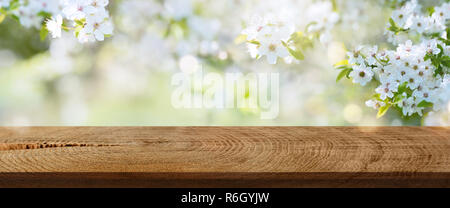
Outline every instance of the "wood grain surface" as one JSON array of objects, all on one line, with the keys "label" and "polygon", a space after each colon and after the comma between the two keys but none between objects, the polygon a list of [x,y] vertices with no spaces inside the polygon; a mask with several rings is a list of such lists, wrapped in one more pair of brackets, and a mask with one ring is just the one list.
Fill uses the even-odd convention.
[{"label": "wood grain surface", "polygon": [[450,187],[450,127],[257,127],[27,127],[2,127],[0,131],[0,187]]}]

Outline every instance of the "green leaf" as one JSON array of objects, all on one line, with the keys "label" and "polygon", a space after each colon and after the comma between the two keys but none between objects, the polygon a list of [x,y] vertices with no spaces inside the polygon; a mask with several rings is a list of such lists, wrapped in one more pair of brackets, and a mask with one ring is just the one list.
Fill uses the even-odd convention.
[{"label": "green leaf", "polygon": [[433,103],[425,101],[426,100],[421,101],[417,106],[418,107],[428,108],[429,107],[433,107]]},{"label": "green leaf", "polygon": [[349,65],[343,65],[335,67],[335,69],[340,70],[346,69],[350,67]]},{"label": "green leaf", "polygon": [[390,31],[395,32],[393,33],[398,34],[400,32],[405,32],[409,30],[410,29],[406,29],[398,27],[395,22],[392,18],[389,19],[390,27],[387,29]]},{"label": "green leaf", "polygon": [[407,82],[405,82],[399,86],[398,89],[398,93],[401,94],[406,91],[407,87]]},{"label": "green leaf", "polygon": [[437,47],[438,48],[440,49],[440,53],[437,55],[440,57],[444,54],[445,50],[443,49],[442,45],[438,44]]},{"label": "green leaf", "polygon": [[442,65],[448,68],[450,68],[450,57],[448,56],[443,56],[441,61]]},{"label": "green leaf", "polygon": [[243,34],[239,35],[239,36],[235,38],[234,43],[236,44],[240,44],[246,42],[247,38],[247,35]]},{"label": "green leaf", "polygon": [[292,34],[288,42],[292,44],[298,50],[305,50],[309,48],[312,48],[314,44],[313,36],[309,35],[305,35],[305,34],[299,31]]},{"label": "green leaf", "polygon": [[348,76],[349,74],[352,70],[352,68],[347,68],[343,70],[338,74],[338,75],[336,79],[336,82],[338,82],[345,76],[349,77]]},{"label": "green leaf", "polygon": [[298,60],[304,60],[304,56],[302,52],[299,50],[294,50],[288,47],[287,48],[288,50],[291,55]]},{"label": "green leaf", "polygon": [[443,42],[447,45],[450,45],[450,40],[447,39],[449,38],[445,39],[441,37],[438,37],[438,41],[439,40]]},{"label": "green leaf", "polygon": [[260,44],[261,43],[255,40],[251,40],[247,42],[250,42],[248,43],[254,44],[259,46]]},{"label": "green leaf", "polygon": [[344,66],[349,65],[349,61],[346,59],[343,60],[338,62],[339,63],[334,64],[335,67]]},{"label": "green leaf", "polygon": [[378,94],[374,94],[370,97],[377,100],[382,101],[380,98],[380,94],[376,93]]},{"label": "green leaf", "polygon": [[9,10],[14,10],[18,9],[21,5],[22,4],[18,1],[12,1],[10,4]]},{"label": "green leaf", "polygon": [[75,36],[78,38],[80,32],[83,28],[83,26],[79,25],[75,28]]},{"label": "green leaf", "polygon": [[403,95],[401,93],[397,93],[393,98],[394,103],[398,103],[402,101],[403,99]]},{"label": "green leaf", "polygon": [[392,27],[396,27],[396,23],[395,22],[391,17],[389,20],[389,22],[391,26]]},{"label": "green leaf", "polygon": [[395,22],[391,17],[389,20],[390,25],[389,30],[393,32],[398,32],[398,27],[397,27]]},{"label": "green leaf", "polygon": [[448,28],[446,29],[447,35],[447,37],[445,38],[450,39],[450,28]]},{"label": "green leaf", "polygon": [[41,41],[44,41],[46,38],[49,32],[46,27],[45,25],[41,27],[40,33],[40,37]]},{"label": "green leaf", "polygon": [[51,17],[51,14],[47,12],[44,11],[40,11],[37,15],[41,17],[44,17],[46,19]]},{"label": "green leaf", "polygon": [[428,8],[427,9],[428,15],[431,16],[433,16],[431,15],[435,12],[435,8],[434,7],[430,7]]},{"label": "green leaf", "polygon": [[334,11],[336,11],[334,12],[338,11],[338,8],[336,0],[331,0],[333,7],[332,6],[333,10]]},{"label": "green leaf", "polygon": [[83,19],[79,20],[75,20],[76,25],[79,26],[84,26],[84,24],[85,20]]},{"label": "green leaf", "polygon": [[377,119],[383,117],[387,112],[391,106],[391,104],[387,104],[384,106],[380,107],[380,108],[377,114]]},{"label": "green leaf", "polygon": [[18,16],[16,15],[11,15],[12,16],[10,17],[18,22],[20,22],[20,20]]},{"label": "green leaf", "polygon": [[292,56],[298,60],[304,60],[304,56],[300,49],[295,50],[289,47],[287,43],[283,41],[282,40],[282,45],[287,48],[288,51]]}]

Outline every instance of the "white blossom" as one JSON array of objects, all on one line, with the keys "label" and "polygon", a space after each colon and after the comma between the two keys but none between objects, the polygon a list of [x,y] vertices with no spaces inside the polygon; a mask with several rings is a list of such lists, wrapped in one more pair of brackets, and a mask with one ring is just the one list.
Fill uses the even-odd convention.
[{"label": "white blossom", "polygon": [[62,27],[63,19],[61,15],[57,15],[56,17],[53,17],[47,21],[46,26],[49,31],[52,35],[53,38],[59,38],[61,37],[61,33]]},{"label": "white blossom", "polygon": [[[245,27],[240,34],[246,35],[246,40],[251,44],[247,44],[251,57],[256,58],[266,55],[270,64],[275,64],[278,57],[284,59],[286,63],[292,63],[293,58],[301,60],[303,56],[302,50],[302,46],[295,42],[295,39],[290,39],[300,34],[305,36],[311,43],[317,40],[325,45],[331,42],[333,39],[331,31],[337,23],[339,19],[339,14],[333,10],[333,4],[329,1],[320,1],[307,3],[306,5],[293,0],[287,0],[273,1],[269,0],[267,3],[256,6],[252,11],[256,11],[245,22]],[[268,45],[275,49],[273,53],[268,50]],[[299,31],[306,31],[306,35]],[[252,44],[258,45],[256,49]],[[292,58],[287,58],[290,54]],[[304,8],[304,12],[300,11]],[[265,43],[261,43],[263,40]]]},{"label": "white blossom", "polygon": [[107,20],[103,14],[99,14],[93,16],[91,15],[86,18],[86,23],[83,30],[84,33],[94,35],[95,39],[99,41],[103,41],[105,37],[105,35],[111,35],[113,31],[113,28],[112,23]]},{"label": "white blossom", "polygon": [[372,80],[374,74],[370,68],[363,65],[360,65],[353,67],[353,71],[348,75],[353,78],[353,83],[358,83],[364,86],[369,82]]},{"label": "white blossom", "polygon": [[[422,13],[421,6],[417,1],[413,0],[408,2],[401,8],[394,11],[386,33],[389,42],[397,46],[394,50],[379,50],[377,46],[360,46],[353,52],[348,53],[348,61],[351,67],[349,75],[355,83],[359,83],[363,86],[372,79],[372,74],[380,85],[375,90],[377,98],[367,101],[366,105],[376,109],[387,105],[400,107],[404,116],[411,116],[416,113],[421,117],[425,108],[432,106],[435,111],[442,109],[450,102],[450,87],[448,64],[450,47],[446,43],[446,23],[449,19],[450,7],[448,2],[434,8],[432,15]],[[420,36],[419,41],[415,37]]]},{"label": "white blossom", "polygon": [[[8,0],[0,0],[0,7],[4,7],[8,10],[6,15],[13,14],[23,26],[28,28],[33,27],[39,29],[45,27],[51,34],[53,38],[57,38],[61,37],[62,29],[75,31],[74,33],[80,40],[80,42],[86,42],[87,39],[94,40],[87,37],[93,35],[98,40],[103,40],[105,34],[110,35],[112,34],[112,26],[108,12],[105,8],[109,5],[109,0],[35,0],[31,1],[27,0],[23,0],[15,1],[15,7],[9,7],[12,1]],[[87,26],[92,26],[91,21],[93,17],[102,17],[103,20],[98,31],[91,28],[84,28]]]},{"label": "white blossom", "polygon": [[289,54],[286,48],[284,47],[279,39],[273,38],[269,37],[271,38],[263,38],[260,43],[260,45],[257,50],[259,56],[266,56],[267,60],[270,64],[276,64],[277,62],[278,57],[283,58],[287,57]]},{"label": "white blossom", "polygon": [[87,0],[67,0],[63,5],[65,6],[62,12],[66,17],[67,19],[72,20],[82,19],[85,18],[88,11],[86,9],[89,5],[89,1]]},{"label": "white blossom", "polygon": [[377,100],[369,100],[365,102],[366,106],[376,109],[378,109],[386,105],[384,102],[381,102]]},{"label": "white blossom", "polygon": [[[445,22],[448,21],[450,9],[448,2],[434,9],[434,13],[430,15],[421,13],[421,6],[415,1],[409,1],[401,8],[394,11],[392,15],[392,20],[395,24],[390,23],[387,31],[388,41],[397,46],[394,50],[379,50],[378,46],[360,46],[352,52],[348,52],[348,61],[351,68],[349,75],[354,82],[365,86],[374,76],[380,85],[374,90],[378,99],[372,99],[366,102],[367,106],[378,109],[382,106],[395,106],[400,107],[404,116],[411,116],[416,113],[422,117],[424,108],[432,106],[435,111],[442,109],[450,102],[450,87],[448,64],[449,56],[449,48],[444,41],[447,37],[442,35],[437,36],[430,33],[446,34]],[[412,39],[419,34],[420,40]]]}]

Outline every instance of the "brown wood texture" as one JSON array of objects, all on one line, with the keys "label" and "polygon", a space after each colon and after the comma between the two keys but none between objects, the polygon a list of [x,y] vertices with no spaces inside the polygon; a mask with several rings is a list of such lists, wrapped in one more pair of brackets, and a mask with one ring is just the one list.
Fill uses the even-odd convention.
[{"label": "brown wood texture", "polygon": [[2,127],[0,131],[0,187],[450,187],[450,127],[200,127]]}]

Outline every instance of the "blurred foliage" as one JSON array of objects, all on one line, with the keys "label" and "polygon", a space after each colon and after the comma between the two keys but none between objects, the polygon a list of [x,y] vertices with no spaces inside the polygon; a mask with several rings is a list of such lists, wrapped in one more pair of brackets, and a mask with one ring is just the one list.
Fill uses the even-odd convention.
[{"label": "blurred foliage", "polygon": [[[173,74],[179,72],[180,58],[185,55],[178,52],[181,46],[199,47],[203,42],[175,35],[163,37],[164,33],[170,28],[180,27],[159,16],[143,17],[149,13],[147,8],[140,8],[145,13],[139,13],[138,9],[123,8],[123,4],[136,0],[111,1],[110,10],[116,26],[113,37],[104,42],[93,45],[81,45],[75,40],[68,38],[40,41],[39,30],[22,28],[15,20],[7,18],[0,26],[0,125],[205,125],[421,125],[421,118],[402,119],[401,114],[392,113],[381,119],[376,119],[377,112],[365,106],[364,102],[371,97],[372,92],[346,81],[335,83],[339,71],[333,69],[333,64],[344,58],[346,49],[342,46],[355,46],[361,43],[369,44],[382,41],[385,25],[390,9],[371,6],[363,14],[365,18],[358,16],[358,28],[351,30],[347,24],[332,31],[335,38],[333,45],[305,49],[305,60],[299,63],[270,66],[265,62],[251,59],[248,55],[244,44],[235,44],[236,32],[241,30],[241,11],[231,7],[223,7],[210,11],[209,5],[195,6],[195,14],[215,14],[223,10],[225,14],[213,16],[223,24],[216,40],[226,58],[221,58],[217,55],[194,54],[206,72],[213,72],[221,74],[228,72],[280,72],[280,116],[273,120],[261,120],[258,110],[252,111],[248,109],[174,109],[171,104],[171,94],[174,87],[170,85]],[[229,3],[244,4],[246,1],[226,1]],[[14,56],[4,56],[5,51],[13,52]],[[199,1],[211,5],[213,1]],[[15,59],[8,64],[1,64],[11,59]]]},{"label": "blurred foliage", "polygon": [[22,58],[29,58],[37,54],[48,50],[48,41],[40,41],[39,31],[36,29],[28,29],[20,26],[20,24],[15,20],[11,18],[7,17],[0,25],[0,48],[10,50],[18,56]]}]

